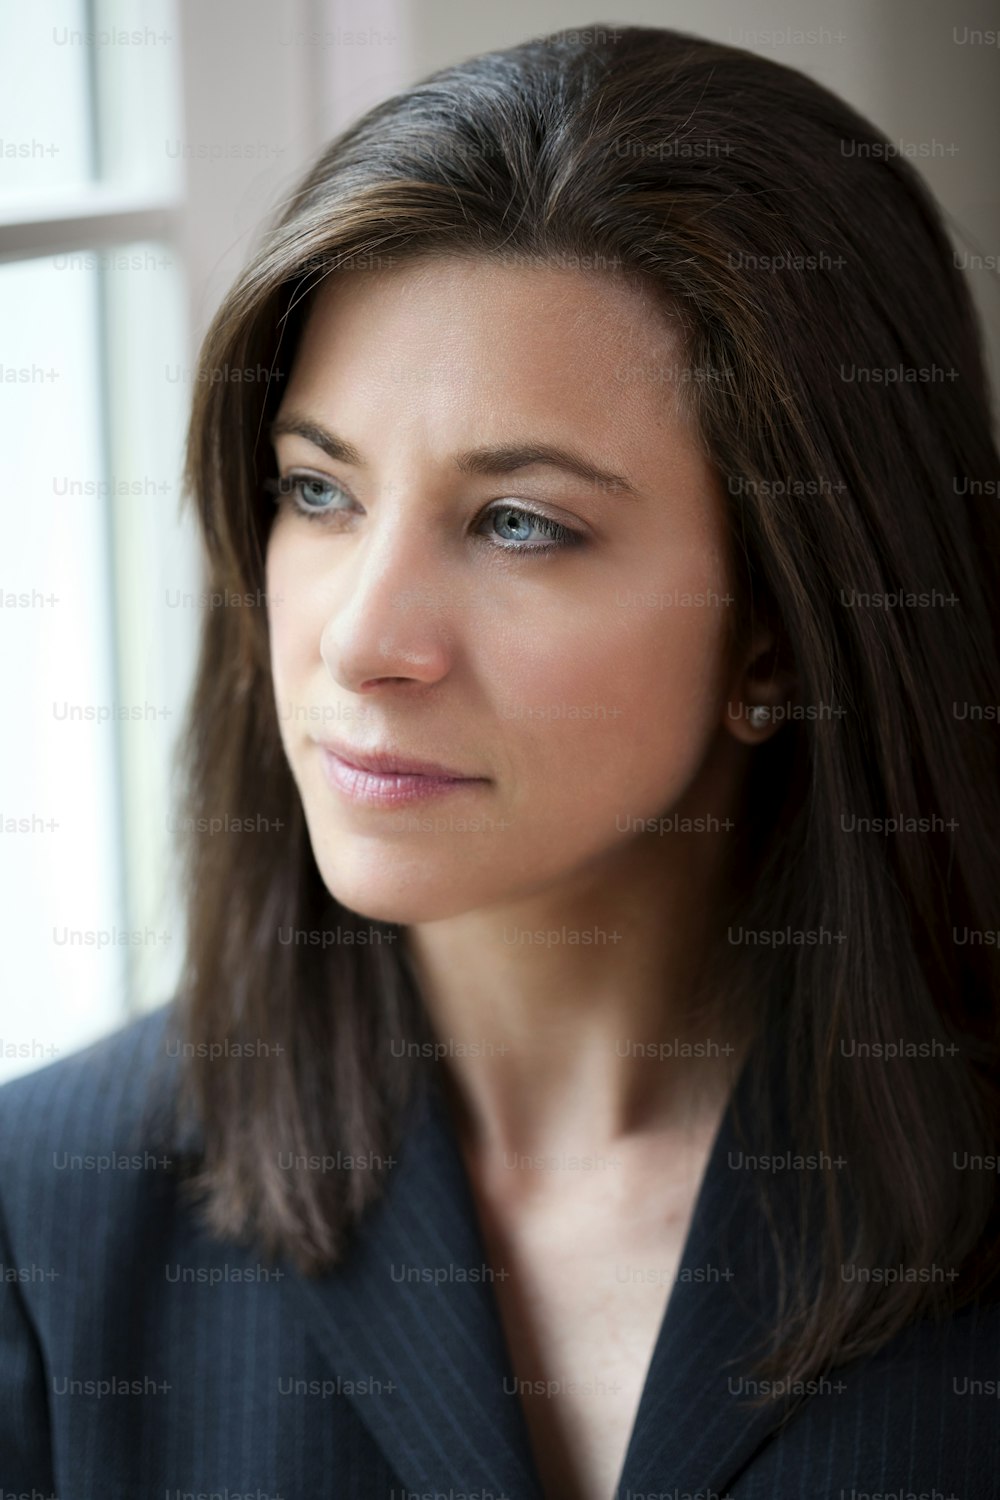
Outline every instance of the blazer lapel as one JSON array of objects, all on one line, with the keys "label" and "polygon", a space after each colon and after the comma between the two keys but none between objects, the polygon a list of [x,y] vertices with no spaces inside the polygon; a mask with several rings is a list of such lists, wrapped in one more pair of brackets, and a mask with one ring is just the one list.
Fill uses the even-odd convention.
[{"label": "blazer lapel", "polygon": [[[772,1401],[753,1412],[746,1403],[766,1388],[748,1376],[749,1365],[763,1352],[762,1343],[778,1315],[779,1289],[775,1252],[746,1158],[761,1151],[759,1125],[750,1108],[751,1066],[744,1066],[713,1143],[683,1250],[680,1270],[666,1307],[624,1461],[615,1500],[663,1490],[725,1496],[727,1485],[780,1424],[796,1399],[784,1390],[774,1391]],[[778,1226],[797,1222],[799,1192],[818,1191],[817,1174],[788,1169],[775,1171],[768,1185]],[[790,1150],[791,1133],[779,1066],[772,1074],[775,1134],[766,1149],[779,1154]],[[774,1064],[783,1045],[783,1030],[778,1026],[765,1045]],[[740,1106],[746,1137],[736,1135],[734,1104]]]},{"label": "blazer lapel", "polygon": [[297,1298],[328,1365],[344,1383],[382,1381],[381,1395],[359,1394],[350,1398],[407,1491],[434,1492],[450,1486],[458,1493],[477,1490],[501,1500],[542,1500],[521,1403],[504,1390],[512,1372],[471,1191],[439,1088],[434,1085],[417,1097],[396,1164],[389,1169],[385,1192],[364,1222],[347,1259],[333,1271],[315,1279],[291,1271],[283,1284]]},{"label": "blazer lapel", "polygon": [[[440,1088],[434,1083],[415,1103],[399,1158],[344,1263],[318,1279],[291,1272],[283,1285],[298,1303],[331,1371],[343,1382],[359,1382],[359,1395],[345,1390],[406,1489],[419,1492],[451,1486],[458,1492],[480,1489],[500,1500],[543,1500],[521,1403],[507,1392],[512,1370],[470,1187]],[[613,1500],[664,1490],[725,1494],[726,1485],[779,1423],[790,1402],[778,1398],[756,1412],[748,1411],[740,1373],[774,1316],[778,1292],[771,1243],[741,1153],[755,1149],[748,1107],[749,1067],[744,1066],[713,1143],[683,1250],[681,1266],[663,1317]],[[790,1207],[800,1176],[789,1171],[772,1184]],[[733,1101],[749,1124],[749,1141],[736,1136]],[[778,1110],[779,1137],[788,1138],[782,1110]],[[362,1394],[380,1380],[384,1395]]]}]

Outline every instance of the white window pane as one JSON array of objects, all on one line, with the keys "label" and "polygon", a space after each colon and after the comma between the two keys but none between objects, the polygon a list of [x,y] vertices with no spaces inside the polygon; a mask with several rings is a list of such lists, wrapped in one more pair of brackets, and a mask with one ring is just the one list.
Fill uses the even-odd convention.
[{"label": "white window pane", "polygon": [[174,250],[154,243],[123,244],[103,259],[111,421],[109,468],[123,482],[111,499],[114,544],[120,694],[130,702],[154,704],[156,720],[128,720],[121,725],[123,813],[130,927],[152,930],[164,938],[132,948],[129,1000],[135,1010],[166,1000],[174,991],[183,945],[183,918],[173,877],[171,831],[176,820],[170,799],[173,749],[182,724],[203,611],[188,603],[199,586],[200,549],[190,512],[179,515],[184,435],[193,386],[186,339],[186,290]]},{"label": "white window pane", "polygon": [[0,198],[21,198],[88,181],[93,174],[89,47],[78,40],[89,28],[87,0],[63,0],[59,5],[10,3],[0,8]]},{"label": "white window pane", "polygon": [[98,29],[93,61],[97,98],[97,168],[102,182],[172,201],[183,191],[184,161],[177,151],[177,140],[181,135],[180,28],[173,0],[95,0],[95,13]]},{"label": "white window pane", "polygon": [[184,163],[181,142],[180,32],[173,0],[60,0],[59,5],[10,3],[0,8],[0,199],[28,217],[34,204],[84,202],[78,195],[93,184],[173,201],[183,189]]},{"label": "white window pane", "polygon": [[0,588],[0,643],[7,722],[0,744],[0,881],[4,922],[0,1078],[45,1062],[50,1046],[63,1053],[108,1029],[123,1013],[126,959],[118,805],[116,694],[102,427],[97,271],[57,272],[53,262],[41,259],[0,266],[1,394],[0,433],[5,458],[4,527],[8,539]]}]

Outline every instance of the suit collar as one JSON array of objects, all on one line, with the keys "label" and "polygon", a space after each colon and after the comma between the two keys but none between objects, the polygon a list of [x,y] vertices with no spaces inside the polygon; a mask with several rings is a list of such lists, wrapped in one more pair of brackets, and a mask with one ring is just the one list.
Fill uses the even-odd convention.
[{"label": "suit collar", "polygon": [[[543,1500],[520,1401],[507,1393],[513,1375],[471,1189],[441,1089],[433,1084],[415,1101],[397,1163],[389,1172],[385,1192],[364,1221],[345,1262],[317,1279],[291,1273],[282,1284],[309,1327],[332,1376],[361,1386],[344,1387],[406,1490],[481,1490],[498,1500]],[[615,1500],[664,1489],[722,1495],[743,1464],[779,1423],[789,1403],[783,1399],[751,1412],[740,1373],[757,1353],[776,1312],[778,1289],[773,1252],[743,1153],[754,1150],[751,1085],[758,1061],[749,1053],[715,1136],[627,1447]],[[778,1198],[790,1205],[801,1178],[790,1173],[773,1177]],[[779,1098],[774,1113],[778,1141],[789,1141],[788,1124]],[[734,1106],[747,1123],[748,1137],[737,1135]],[[780,1042],[774,1032],[764,1048],[773,1062]],[[381,1382],[381,1395],[364,1394],[373,1379]],[[725,1279],[706,1279],[706,1267],[716,1267]]]},{"label": "suit collar", "polygon": [[440,1092],[433,1086],[417,1099],[395,1167],[390,1168],[385,1192],[366,1218],[346,1260],[335,1271],[313,1279],[292,1274],[281,1284],[296,1297],[331,1372],[345,1381],[379,1381],[382,1394],[356,1396],[355,1405],[406,1490],[479,1490],[496,1500],[541,1500],[522,1410],[503,1389],[510,1367],[495,1297],[486,1277],[489,1272],[470,1187]]},{"label": "suit collar", "polygon": [[[663,1489],[722,1497],[752,1454],[777,1428],[794,1401],[781,1395],[755,1411],[746,1404],[759,1391],[748,1370],[765,1349],[778,1313],[780,1290],[775,1249],[747,1157],[790,1150],[792,1131],[780,1082],[781,1031],[776,1030],[744,1067],[722,1119],[705,1170],[681,1258],[681,1266],[661,1324],[614,1500]],[[804,1181],[798,1171],[781,1169],[769,1184],[776,1224],[796,1222],[798,1193],[818,1191],[816,1179]],[[767,1074],[775,1085],[768,1103],[775,1134],[764,1136],[761,1094],[754,1094],[755,1074],[766,1059],[776,1071]],[[737,1133],[735,1109],[745,1123],[745,1133]],[[720,1280],[705,1277],[707,1267],[718,1268]]]}]

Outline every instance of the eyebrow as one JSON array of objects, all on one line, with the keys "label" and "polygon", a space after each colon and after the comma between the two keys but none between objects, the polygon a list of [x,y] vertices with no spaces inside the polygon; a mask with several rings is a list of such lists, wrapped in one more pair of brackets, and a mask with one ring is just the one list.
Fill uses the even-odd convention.
[{"label": "eyebrow", "polygon": [[[459,472],[484,476],[504,476],[525,468],[544,465],[571,474],[596,489],[636,500],[642,499],[641,493],[623,476],[601,467],[577,451],[547,443],[533,442],[493,445],[468,450],[455,455],[455,465]],[[365,467],[363,457],[355,447],[314,420],[293,415],[274,419],[269,430],[272,441],[283,434],[300,436],[322,450],[333,460],[357,467]]]}]

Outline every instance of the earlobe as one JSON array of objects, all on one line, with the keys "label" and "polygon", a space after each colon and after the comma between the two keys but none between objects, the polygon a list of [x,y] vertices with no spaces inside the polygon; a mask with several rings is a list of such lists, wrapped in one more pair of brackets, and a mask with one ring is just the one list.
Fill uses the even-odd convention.
[{"label": "earlobe", "polygon": [[784,716],[777,717],[773,711],[788,703],[796,692],[797,682],[794,671],[781,661],[782,652],[774,630],[768,625],[759,625],[754,632],[749,646],[744,654],[740,669],[734,677],[725,708],[724,723],[731,734],[744,744],[758,744],[771,737],[782,724]]}]

